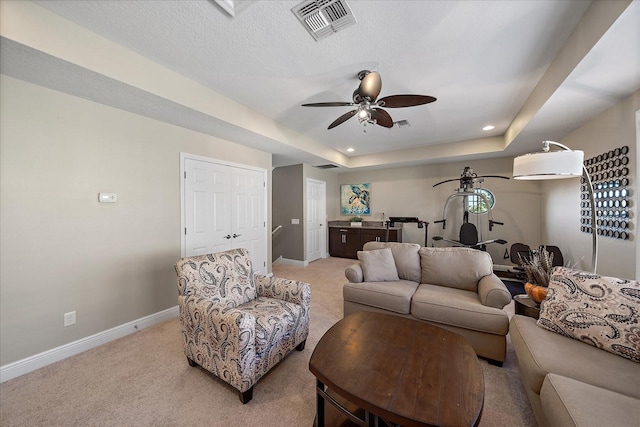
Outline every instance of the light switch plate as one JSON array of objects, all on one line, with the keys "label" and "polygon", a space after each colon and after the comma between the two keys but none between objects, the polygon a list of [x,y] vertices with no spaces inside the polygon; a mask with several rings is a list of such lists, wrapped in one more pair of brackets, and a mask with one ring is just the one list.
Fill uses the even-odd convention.
[{"label": "light switch plate", "polygon": [[102,203],[116,203],[117,201],[117,194],[115,193],[99,193],[99,202]]},{"label": "light switch plate", "polygon": [[76,311],[71,311],[73,312],[64,313],[64,327],[70,326],[75,324],[76,322]]},{"label": "light switch plate", "polygon": [[291,219],[291,224],[298,225],[299,223],[299,219]]}]

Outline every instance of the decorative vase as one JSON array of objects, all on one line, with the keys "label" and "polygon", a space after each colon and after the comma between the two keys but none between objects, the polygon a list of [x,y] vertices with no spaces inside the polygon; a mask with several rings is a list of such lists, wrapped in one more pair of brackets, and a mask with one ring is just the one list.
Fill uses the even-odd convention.
[{"label": "decorative vase", "polygon": [[524,286],[526,294],[535,302],[539,304],[546,298],[547,294],[547,287],[542,286],[527,282]]}]

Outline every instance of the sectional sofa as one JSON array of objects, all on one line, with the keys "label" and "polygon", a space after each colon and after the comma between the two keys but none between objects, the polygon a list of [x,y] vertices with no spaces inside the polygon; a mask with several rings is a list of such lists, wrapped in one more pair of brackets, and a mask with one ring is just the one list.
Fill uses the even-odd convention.
[{"label": "sectional sofa", "polygon": [[540,427],[553,426],[640,426],[640,282],[602,276],[556,266],[552,275],[547,298],[541,303],[540,320],[516,315],[510,321],[510,336],[516,355],[523,383]]}]

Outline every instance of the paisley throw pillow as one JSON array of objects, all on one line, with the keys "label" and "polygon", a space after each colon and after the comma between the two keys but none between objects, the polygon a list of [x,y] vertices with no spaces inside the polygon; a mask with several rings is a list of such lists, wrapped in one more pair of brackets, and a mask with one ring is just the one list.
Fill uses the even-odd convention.
[{"label": "paisley throw pillow", "polygon": [[557,266],[552,273],[547,298],[542,302],[538,326],[568,337],[573,338],[623,357],[640,363],[640,282],[604,276]]}]

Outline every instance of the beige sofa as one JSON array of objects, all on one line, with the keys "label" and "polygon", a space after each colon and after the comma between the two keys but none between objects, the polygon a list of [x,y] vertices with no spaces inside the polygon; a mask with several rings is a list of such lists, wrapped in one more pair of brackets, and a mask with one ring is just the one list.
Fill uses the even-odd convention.
[{"label": "beige sofa", "polygon": [[[555,268],[547,298],[542,304],[539,326],[536,319],[515,315],[510,322],[510,336],[516,355],[521,376],[539,426],[640,426],[640,298],[640,287],[637,282],[610,280],[612,286],[600,286],[607,278],[563,268]],[[632,291],[623,291],[616,297],[616,290],[627,288]],[[609,344],[612,350],[604,350]]]},{"label": "beige sofa", "polygon": [[[477,355],[488,359],[492,364],[501,365],[506,355],[506,336],[509,330],[509,318],[503,307],[511,301],[511,296],[503,283],[492,271],[493,264],[490,255],[486,252],[465,248],[420,248],[418,244],[369,242],[358,255],[360,261],[346,269],[345,274],[349,281],[343,288],[345,316],[357,311],[367,311],[384,312],[428,322],[463,335],[473,347]],[[389,262],[389,251],[393,258]]]}]

